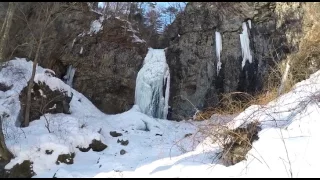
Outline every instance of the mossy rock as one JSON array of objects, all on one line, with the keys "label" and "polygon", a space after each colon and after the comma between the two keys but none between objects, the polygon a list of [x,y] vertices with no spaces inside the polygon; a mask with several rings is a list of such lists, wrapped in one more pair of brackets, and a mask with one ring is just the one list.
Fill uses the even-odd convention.
[{"label": "mossy rock", "polygon": [[5,176],[5,178],[30,178],[36,175],[36,174],[33,170],[33,162],[29,161],[30,160],[26,160],[21,163],[22,164],[17,164],[13,166],[10,170],[6,171]]},{"label": "mossy rock", "polygon": [[57,160],[56,163],[58,165],[61,163],[69,164],[73,164],[73,160],[75,156],[75,153],[71,153],[67,154],[61,154],[59,155]]},{"label": "mossy rock", "polygon": [[100,141],[95,139],[93,140],[92,141],[92,142],[89,147],[91,147],[93,151],[98,152],[100,152],[107,148],[107,147],[109,147]]}]

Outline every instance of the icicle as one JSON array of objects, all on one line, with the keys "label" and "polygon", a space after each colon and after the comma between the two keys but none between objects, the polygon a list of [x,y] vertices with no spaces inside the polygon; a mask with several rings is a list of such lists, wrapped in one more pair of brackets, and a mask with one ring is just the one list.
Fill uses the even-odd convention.
[{"label": "icicle", "polygon": [[251,20],[248,20],[249,27],[251,30]]},{"label": "icicle", "polygon": [[75,41],[76,43],[76,38],[75,38],[72,43],[71,49],[72,48],[73,48]]},{"label": "icicle", "polygon": [[217,75],[218,75],[221,68],[222,63],[221,63],[220,59],[220,55],[222,50],[222,38],[220,33],[219,32],[215,32],[215,36],[216,48],[217,64]]},{"label": "icicle", "polygon": [[80,52],[81,55],[83,52],[83,47],[81,47]]},{"label": "icicle", "polygon": [[241,34],[240,35],[240,40],[242,52],[243,61],[242,62],[242,68],[244,67],[247,60],[250,62],[248,63],[252,63],[252,56],[250,52],[250,43],[247,27],[246,22],[243,22],[242,27],[243,30]]},{"label": "icicle", "polygon": [[141,112],[153,117],[158,118],[166,119],[168,112],[168,107],[170,83],[170,76],[168,64],[166,62],[165,53],[163,49],[154,49],[150,48],[144,60],[143,66],[138,73],[136,81],[135,98],[135,104],[139,106]]},{"label": "icicle", "polygon": [[68,68],[67,73],[64,77],[65,81],[65,83],[69,85],[71,88],[72,86],[73,80],[74,74],[75,76],[75,71],[76,69],[72,67],[72,66],[71,64]]}]

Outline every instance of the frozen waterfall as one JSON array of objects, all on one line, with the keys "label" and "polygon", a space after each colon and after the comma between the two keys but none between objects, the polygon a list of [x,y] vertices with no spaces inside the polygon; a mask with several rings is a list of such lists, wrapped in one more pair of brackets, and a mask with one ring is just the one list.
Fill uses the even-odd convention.
[{"label": "frozen waterfall", "polygon": [[72,87],[73,79],[75,72],[76,69],[72,67],[72,66],[71,64],[68,68],[67,73],[64,77],[65,83],[67,84],[71,87]]},{"label": "frozen waterfall", "polygon": [[156,118],[167,119],[168,109],[169,94],[170,82],[170,76],[168,64],[167,65],[166,60],[165,53],[163,49],[155,49],[149,48],[148,52],[143,62],[143,66],[138,73],[136,81],[135,96],[135,104],[138,105],[142,113],[143,113]]},{"label": "frozen waterfall", "polygon": [[[243,30],[241,34],[240,35],[240,40],[242,52],[243,61],[242,62],[242,68],[244,67],[247,60],[250,62],[248,63],[252,63],[252,56],[250,50],[250,43],[248,31],[247,24],[246,22],[243,22],[242,26],[242,30]],[[251,21],[249,21],[249,28],[251,28]]]},{"label": "frozen waterfall", "polygon": [[221,63],[220,59],[222,48],[222,38],[220,33],[216,31],[215,34],[216,49],[217,63],[217,75],[218,75],[221,68],[222,63]]}]

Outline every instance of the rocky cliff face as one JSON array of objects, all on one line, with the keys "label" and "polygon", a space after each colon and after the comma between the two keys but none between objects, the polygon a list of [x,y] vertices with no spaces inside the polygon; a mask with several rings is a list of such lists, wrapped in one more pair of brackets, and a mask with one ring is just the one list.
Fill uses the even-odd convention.
[{"label": "rocky cliff face", "polygon": [[[147,47],[145,42],[139,39],[139,33],[132,28],[130,23],[116,18],[102,18],[100,14],[91,11],[86,3],[64,3],[58,12],[54,14],[56,19],[47,31],[45,40],[41,49],[40,60],[40,65],[47,68],[54,70],[58,78],[63,78],[67,72],[67,68],[71,65],[75,68],[75,73],[73,81],[73,87],[90,99],[99,109],[106,113],[118,113],[123,112],[131,108],[134,103],[134,97],[136,77],[147,51]],[[30,34],[30,29],[23,20],[17,18],[13,24],[11,36],[16,38],[11,42],[12,46],[10,52],[14,51],[13,56],[34,58],[35,46],[17,46],[33,40]],[[22,17],[26,17],[32,31],[32,23],[36,23],[37,13],[37,5],[24,7]]]},{"label": "rocky cliff face", "polygon": [[[215,106],[219,100],[219,94],[237,91],[243,91],[253,93],[259,90],[263,87],[263,78],[269,67],[278,61],[284,59],[287,54],[294,52],[298,50],[300,41],[306,32],[303,27],[306,19],[304,15],[307,8],[305,3],[281,3],[243,2],[239,3],[221,2],[192,2],[187,5],[184,13],[180,14],[172,25],[168,29],[166,35],[170,40],[170,44],[166,51],[167,60],[170,67],[171,81],[170,104],[172,108],[172,119],[179,119],[191,117],[195,113],[196,109],[201,109],[211,106]],[[221,68],[219,72],[217,68],[218,60],[216,49],[216,32],[220,32],[222,39],[222,49],[220,56]],[[240,34],[242,34],[246,25],[248,35],[250,52],[243,52],[242,46],[244,46],[240,40]],[[249,60],[243,61],[243,55],[248,53],[252,56],[252,63]]]}]

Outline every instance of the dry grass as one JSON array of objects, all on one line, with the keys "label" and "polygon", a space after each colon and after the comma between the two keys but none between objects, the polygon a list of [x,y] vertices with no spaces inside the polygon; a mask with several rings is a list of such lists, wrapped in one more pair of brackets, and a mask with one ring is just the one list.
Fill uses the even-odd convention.
[{"label": "dry grass", "polygon": [[226,115],[230,115],[237,114],[243,111],[248,107],[250,106],[252,101],[255,100],[253,96],[247,93],[243,92],[234,92],[230,93],[222,94],[220,99],[219,106],[215,107],[210,107],[201,111],[197,112],[194,118],[194,120],[195,120],[199,121],[208,119],[214,114]]},{"label": "dry grass", "polygon": [[274,87],[267,90],[266,90],[254,96],[244,92],[235,92],[231,93],[223,94],[218,107],[210,107],[196,113],[194,120],[199,121],[210,119],[212,115],[216,114],[223,115],[231,115],[238,114],[242,112],[251,105],[255,104],[260,105],[265,105],[276,98],[278,96],[276,87]]}]

